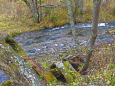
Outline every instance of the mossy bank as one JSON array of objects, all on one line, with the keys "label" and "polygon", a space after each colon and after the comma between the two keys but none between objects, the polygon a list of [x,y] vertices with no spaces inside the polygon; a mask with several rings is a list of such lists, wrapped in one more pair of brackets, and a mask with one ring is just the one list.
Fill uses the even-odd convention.
[{"label": "mossy bank", "polygon": [[[28,67],[27,61],[26,63],[23,59],[24,56],[27,56],[21,48],[19,45],[18,47],[18,45],[13,38],[8,35],[2,34],[4,35],[0,35],[0,69],[4,71],[6,75],[10,78],[10,80],[5,82],[2,84],[0,85],[5,86],[27,86],[31,85],[34,86],[38,86],[39,83],[39,86],[44,86],[45,84],[36,76],[38,76],[33,69],[29,66]],[[30,76],[31,74],[31,78]]]}]

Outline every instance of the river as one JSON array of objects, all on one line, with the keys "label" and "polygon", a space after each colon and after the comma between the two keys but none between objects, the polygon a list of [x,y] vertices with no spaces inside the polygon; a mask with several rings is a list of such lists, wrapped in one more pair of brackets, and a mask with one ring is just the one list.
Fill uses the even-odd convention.
[{"label": "river", "polygon": [[[47,29],[39,31],[29,32],[23,33],[15,37],[14,37],[19,44],[24,50],[28,55],[31,58],[37,59],[46,56],[51,57],[51,54],[53,57],[58,56],[59,56],[59,53],[67,52],[70,49],[75,48],[75,45],[74,40],[71,33],[71,28],[69,24],[63,26],[50,29]],[[111,31],[115,29],[115,22],[111,23],[99,23],[98,26],[98,37],[97,37],[95,45],[101,45],[103,44],[115,42],[115,40],[111,36],[115,37],[115,33],[112,34],[112,36],[110,34],[106,34],[107,31]],[[91,34],[92,24],[91,24],[85,23],[87,24],[83,24],[75,25],[77,31],[77,28],[79,32],[79,36],[78,38],[81,46],[82,45],[86,45],[88,40],[89,40]],[[0,70],[0,83],[6,81],[10,79],[5,75],[3,71]]]}]

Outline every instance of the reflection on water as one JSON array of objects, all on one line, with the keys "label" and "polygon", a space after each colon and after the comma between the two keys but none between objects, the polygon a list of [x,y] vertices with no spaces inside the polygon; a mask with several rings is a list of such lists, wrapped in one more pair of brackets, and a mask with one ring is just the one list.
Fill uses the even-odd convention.
[{"label": "reflection on water", "polygon": [[0,83],[3,83],[5,81],[9,80],[9,79],[5,74],[4,72],[0,70]]}]

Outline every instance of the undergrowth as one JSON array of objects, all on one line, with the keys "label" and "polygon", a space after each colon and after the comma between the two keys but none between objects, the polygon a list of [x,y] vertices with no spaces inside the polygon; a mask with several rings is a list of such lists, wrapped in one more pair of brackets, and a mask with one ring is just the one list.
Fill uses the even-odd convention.
[{"label": "undergrowth", "polygon": [[[14,1],[10,2],[9,0],[0,0],[0,27],[0,32],[5,33],[7,33],[13,36],[15,36],[22,33],[27,32],[38,30],[44,29],[51,28],[58,26],[61,26],[70,22],[69,21],[67,10],[64,6],[64,8],[62,7],[48,9],[44,8],[43,11],[43,18],[39,24],[35,23],[34,18],[33,20],[32,15],[30,11],[24,2],[20,1]],[[115,11],[114,4],[115,3],[111,3],[105,7],[103,6],[101,7],[100,18],[100,22],[105,22],[105,18],[106,20],[106,22],[114,22],[115,20],[114,9]],[[76,19],[76,22],[79,23],[90,22],[91,24],[92,18],[92,13],[93,7],[92,0],[84,5],[84,13],[82,14],[78,13],[78,15]],[[63,4],[59,2],[53,1],[50,3],[46,3],[44,0],[42,4],[56,4],[63,5]],[[65,6],[65,3],[64,4]]]},{"label": "undergrowth", "polygon": [[[69,69],[68,68],[68,63],[65,64],[65,72],[66,70],[65,75],[67,76],[65,76],[67,80],[67,83],[62,83],[56,80],[47,84],[47,86],[59,86],[57,85],[66,86],[93,86],[91,85],[96,86],[114,86],[115,84],[115,77],[114,79],[115,72],[114,74],[115,68],[115,63],[114,65],[115,60],[114,55],[115,57],[114,51],[115,53],[114,47],[115,49],[115,43],[111,43],[113,44],[107,44],[99,46],[96,46],[95,50],[94,51],[93,55],[90,61],[90,65],[87,71],[87,75],[82,75],[79,73],[73,70]],[[48,56],[47,60],[46,60],[42,62],[43,64],[43,68],[44,66],[47,70],[53,62]],[[74,53],[72,50],[68,53],[59,53],[59,56],[56,58],[58,59],[57,62],[62,60],[59,58],[64,58],[68,55],[70,55]],[[81,65],[80,70],[82,67]],[[50,61],[50,62],[47,61],[51,60]]]}]

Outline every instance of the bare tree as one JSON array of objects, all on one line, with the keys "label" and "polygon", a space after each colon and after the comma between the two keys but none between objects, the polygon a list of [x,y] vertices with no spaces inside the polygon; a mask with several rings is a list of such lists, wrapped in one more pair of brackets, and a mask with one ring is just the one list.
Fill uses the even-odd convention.
[{"label": "bare tree", "polygon": [[34,18],[37,24],[38,22],[39,24],[39,15],[37,5],[37,0],[31,0],[31,4],[28,0],[24,0],[24,1],[28,7],[31,11]]},{"label": "bare tree", "polygon": [[[105,6],[109,4],[110,0],[102,0],[101,3],[102,6]],[[111,0],[111,1],[112,1],[113,0]]]},{"label": "bare tree", "polygon": [[106,0],[105,4],[106,2],[106,6],[109,2],[109,0]]},{"label": "bare tree", "polygon": [[74,20],[76,18],[78,13],[78,9],[80,8],[80,1],[78,0],[74,0],[75,4],[75,11],[73,17],[74,15]]},{"label": "bare tree", "polygon": [[93,16],[92,25],[93,23],[92,33],[90,41],[89,46],[86,57],[85,61],[84,66],[81,72],[83,74],[88,68],[90,59],[92,55],[92,53],[94,50],[94,45],[96,40],[97,34],[98,28],[97,30],[98,24],[98,23],[100,8],[101,0],[94,0],[94,7]]},{"label": "bare tree", "polygon": [[74,0],[75,4],[75,11],[73,17],[74,15],[74,20],[77,16],[79,10],[82,15],[83,11],[83,7],[84,1],[82,0]]},{"label": "bare tree", "polygon": [[82,15],[83,11],[83,7],[84,1],[82,0],[80,0],[80,12]]},{"label": "bare tree", "polygon": [[43,1],[39,0],[40,8],[40,21],[42,18],[42,9],[41,4],[42,6],[42,2]]},{"label": "bare tree", "polygon": [[67,4],[68,12],[69,17],[71,26],[72,28],[72,34],[74,38],[76,46],[78,53],[82,52],[81,51],[81,50],[78,38],[77,39],[78,34],[78,30],[76,33],[75,25],[73,17],[72,6],[72,0],[67,0]]}]

